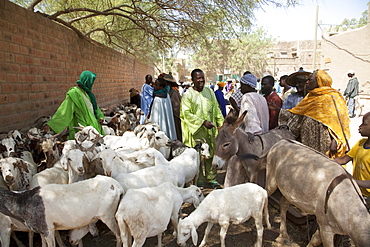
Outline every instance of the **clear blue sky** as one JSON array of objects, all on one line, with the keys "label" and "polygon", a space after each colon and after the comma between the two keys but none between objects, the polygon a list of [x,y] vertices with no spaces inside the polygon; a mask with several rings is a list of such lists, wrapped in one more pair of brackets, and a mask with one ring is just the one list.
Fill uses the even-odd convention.
[{"label": "clear blue sky", "polygon": [[[354,18],[359,19],[364,11],[368,8],[367,4],[370,0],[301,0],[299,6],[291,7],[287,9],[268,6],[263,7],[264,10],[259,10],[255,12],[255,17],[254,26],[263,27],[268,33],[270,35],[278,40],[284,41],[314,39],[315,22],[316,14],[316,6],[319,5],[318,22],[324,24],[341,24],[345,18],[350,19]],[[321,37],[321,31],[318,27],[318,37]],[[326,25],[322,25],[322,27],[331,27]]]}]

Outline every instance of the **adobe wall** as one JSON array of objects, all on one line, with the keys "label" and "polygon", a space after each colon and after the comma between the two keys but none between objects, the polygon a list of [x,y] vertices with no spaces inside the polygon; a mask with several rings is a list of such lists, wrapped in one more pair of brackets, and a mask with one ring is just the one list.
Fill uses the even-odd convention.
[{"label": "adobe wall", "polygon": [[146,74],[154,74],[154,66],[142,63],[126,55],[96,43],[91,43],[78,37],[76,33],[36,13],[33,13],[6,0],[0,0],[0,132],[25,128],[32,125],[35,120],[41,116],[53,114],[65,97],[66,93],[70,87],[75,86],[81,72],[85,70],[89,70],[97,74],[97,78],[93,87],[93,92],[96,96],[99,107],[107,107],[129,101],[129,89],[133,87],[140,90]]},{"label": "adobe wall", "polygon": [[326,69],[333,80],[333,87],[340,90],[343,93],[349,80],[347,73],[350,69],[355,70],[356,74],[355,75],[358,79],[360,83],[360,90],[364,90],[364,93],[370,94],[368,85],[370,81],[370,55],[369,51],[370,43],[370,23],[365,26],[357,29],[344,32],[328,37],[326,35],[322,41],[322,69]]}]

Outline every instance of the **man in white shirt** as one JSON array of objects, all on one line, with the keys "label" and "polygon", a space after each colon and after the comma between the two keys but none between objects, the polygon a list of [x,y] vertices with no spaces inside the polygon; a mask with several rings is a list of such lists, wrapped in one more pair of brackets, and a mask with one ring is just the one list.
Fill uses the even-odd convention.
[{"label": "man in white shirt", "polygon": [[256,92],[257,78],[252,74],[246,74],[240,79],[241,85],[241,91],[243,95],[240,108],[239,117],[244,111],[248,110],[244,120],[245,127],[244,130],[253,134],[263,134],[269,130],[269,115],[267,102],[265,98]]},{"label": "man in white shirt", "polygon": [[[256,89],[257,83],[257,78],[252,74],[246,74],[240,79],[241,85],[240,91],[244,94],[242,98],[240,109],[239,116],[243,114],[244,111],[248,111],[244,118],[244,123],[238,128],[243,128],[245,132],[249,132],[252,134],[263,134],[269,130],[269,114],[267,102],[265,98],[262,95],[258,94]],[[246,172],[238,157],[235,155],[228,160],[233,164],[227,166],[226,176],[225,179],[224,186],[228,187],[247,182]]]}]

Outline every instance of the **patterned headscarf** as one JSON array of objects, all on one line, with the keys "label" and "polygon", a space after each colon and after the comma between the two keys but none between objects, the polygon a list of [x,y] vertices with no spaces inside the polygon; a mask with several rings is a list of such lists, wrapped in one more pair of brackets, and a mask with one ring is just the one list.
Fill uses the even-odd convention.
[{"label": "patterned headscarf", "polygon": [[316,73],[316,77],[318,85],[318,87],[331,87],[332,83],[332,79],[328,73],[322,70],[317,70],[313,73]]},{"label": "patterned headscarf", "polygon": [[77,85],[84,89],[89,96],[93,107],[95,117],[98,119],[97,106],[97,104],[95,96],[91,91],[92,91],[92,87],[96,78],[96,74],[89,71],[84,71],[80,74],[80,78],[77,82]]}]

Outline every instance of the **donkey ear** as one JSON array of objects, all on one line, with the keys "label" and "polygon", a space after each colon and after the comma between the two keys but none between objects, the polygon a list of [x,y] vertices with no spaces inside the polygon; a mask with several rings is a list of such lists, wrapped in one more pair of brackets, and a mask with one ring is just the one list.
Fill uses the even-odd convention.
[{"label": "donkey ear", "polygon": [[231,108],[228,114],[226,115],[223,125],[229,125],[234,123],[238,118],[239,112],[232,108]]},{"label": "donkey ear", "polygon": [[240,125],[244,123],[244,119],[247,113],[247,110],[245,110],[239,117],[231,126],[231,127],[233,130],[237,129]]}]

